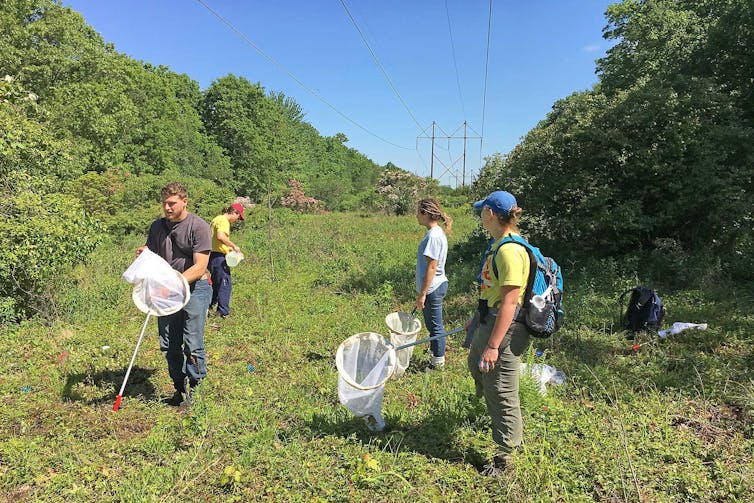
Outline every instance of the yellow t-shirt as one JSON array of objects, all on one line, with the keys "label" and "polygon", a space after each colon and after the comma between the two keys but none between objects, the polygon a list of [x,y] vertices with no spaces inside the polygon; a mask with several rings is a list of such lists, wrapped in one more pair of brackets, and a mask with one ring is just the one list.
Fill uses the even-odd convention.
[{"label": "yellow t-shirt", "polygon": [[230,223],[224,213],[214,218],[211,223],[212,241],[212,251],[226,254],[230,252],[230,247],[220,241],[217,236],[218,232],[224,232],[229,238],[230,234]]},{"label": "yellow t-shirt", "polygon": [[[508,235],[502,237],[492,245],[486,259],[482,272],[482,280],[480,298],[486,300],[489,307],[499,307],[501,300],[500,287],[505,286],[518,286],[520,290],[518,303],[522,306],[530,269],[529,258],[526,249],[517,243],[498,244]],[[498,278],[495,279],[494,271],[491,265],[491,259],[498,246],[500,246],[496,259]]]}]

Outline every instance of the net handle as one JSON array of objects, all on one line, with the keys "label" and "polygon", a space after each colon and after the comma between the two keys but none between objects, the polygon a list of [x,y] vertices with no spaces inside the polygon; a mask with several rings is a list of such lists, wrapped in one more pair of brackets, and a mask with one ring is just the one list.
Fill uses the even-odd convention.
[{"label": "net handle", "polygon": [[440,335],[433,336],[399,346],[395,348],[395,352],[396,351],[427,342],[441,338],[443,338],[465,330],[464,326],[458,328]]}]

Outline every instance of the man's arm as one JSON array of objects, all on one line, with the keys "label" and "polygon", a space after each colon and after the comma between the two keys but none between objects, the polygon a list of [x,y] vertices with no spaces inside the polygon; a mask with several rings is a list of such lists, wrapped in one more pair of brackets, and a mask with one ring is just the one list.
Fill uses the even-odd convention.
[{"label": "man's arm", "polygon": [[227,246],[229,246],[233,251],[240,252],[240,248],[231,241],[228,234],[222,231],[218,231],[216,235],[218,240]]},{"label": "man's arm", "polygon": [[209,260],[209,251],[203,252],[193,252],[193,261],[194,263],[190,268],[183,272],[183,275],[189,283],[191,283],[201,278],[205,274]]}]

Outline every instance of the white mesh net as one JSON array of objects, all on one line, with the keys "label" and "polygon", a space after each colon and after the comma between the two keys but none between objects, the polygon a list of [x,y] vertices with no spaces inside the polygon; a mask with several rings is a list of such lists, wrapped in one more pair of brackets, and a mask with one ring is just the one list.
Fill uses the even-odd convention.
[{"label": "white mesh net", "polygon": [[[416,341],[417,335],[421,329],[421,322],[410,313],[402,312],[393,312],[386,316],[385,321],[389,329],[391,342],[396,347]],[[403,374],[409,365],[413,350],[413,346],[399,351],[397,355],[396,368],[393,376],[397,377]]]},{"label": "white mesh net", "polygon": [[132,299],[137,308],[145,313],[157,316],[164,316],[175,313],[184,307],[190,298],[190,289],[185,277],[179,272],[173,269],[163,258],[145,248],[136,259],[123,274],[123,278],[128,282],[134,284]]},{"label": "white mesh net", "polygon": [[375,431],[380,431],[384,426],[384,420],[381,413],[385,381],[394,373],[396,366],[396,352],[391,343],[379,334],[370,332],[355,334],[342,342],[336,353],[336,364],[339,373],[338,386],[338,395],[342,404],[358,417],[364,417],[369,428]]}]

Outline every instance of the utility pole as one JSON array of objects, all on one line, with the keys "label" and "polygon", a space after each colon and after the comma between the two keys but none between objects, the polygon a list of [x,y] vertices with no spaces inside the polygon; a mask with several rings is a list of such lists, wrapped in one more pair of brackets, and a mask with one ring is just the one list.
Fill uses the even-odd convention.
[{"label": "utility pole", "polygon": [[435,121],[433,121],[432,124],[432,134],[431,141],[432,139],[431,148],[431,153],[430,174],[430,178],[434,178],[434,161],[435,157],[434,152],[435,130]]},{"label": "utility pole", "polygon": [[466,153],[467,131],[467,121],[464,121],[464,132],[463,141],[464,139],[463,148],[463,163],[462,182],[462,186],[465,186],[466,174]]}]

